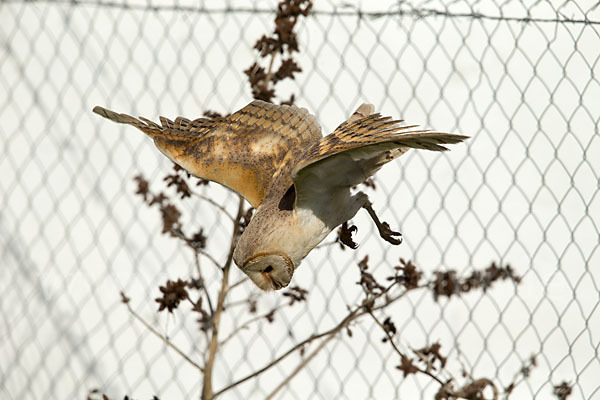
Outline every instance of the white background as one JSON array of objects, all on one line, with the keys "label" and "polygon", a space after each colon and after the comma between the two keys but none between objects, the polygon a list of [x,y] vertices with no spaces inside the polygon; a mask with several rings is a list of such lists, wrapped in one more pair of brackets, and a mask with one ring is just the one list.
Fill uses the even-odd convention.
[{"label": "white background", "polygon": [[[398,343],[407,351],[439,340],[451,360],[447,368],[459,378],[462,365],[476,377],[492,377],[499,387],[507,386],[528,356],[537,355],[538,363],[527,382],[517,387],[513,398],[550,398],[553,386],[565,380],[574,384],[573,398],[600,398],[598,346],[600,339],[599,177],[600,45],[597,23],[522,22],[520,18],[600,21],[600,13],[591,2],[489,2],[413,2],[414,9],[453,14],[416,17],[407,4],[400,7],[408,15],[357,15],[356,11],[398,11],[391,1],[345,7],[317,1],[314,15],[299,23],[301,73],[295,82],[281,85],[281,98],[296,92],[298,105],[308,108],[321,121],[326,135],[363,102],[372,102],[380,112],[437,130],[468,134],[472,139],[442,155],[413,151],[380,172],[372,199],[382,218],[403,231],[405,243],[394,248],[378,238],[367,215],[356,216],[358,251],[340,251],[336,245],[312,252],[294,276],[294,283],[311,291],[307,302],[278,315],[277,322],[248,330],[229,343],[216,362],[216,389],[257,369],[301,339],[333,326],[360,296],[356,263],[368,253],[377,277],[385,278],[400,256],[412,260],[429,275],[436,269],[455,268],[465,274],[494,262],[509,263],[523,277],[522,284],[500,283],[484,294],[479,292],[435,303],[428,292],[415,292],[388,311],[398,327]],[[163,9],[153,12],[141,0],[128,9],[119,6],[41,2],[7,2],[0,7],[0,316],[0,393],[7,398],[84,398],[89,389],[98,387],[113,397],[197,398],[201,384],[198,373],[131,318],[119,300],[119,290],[125,290],[138,311],[199,361],[206,344],[190,313],[156,316],[154,299],[165,280],[189,276],[193,266],[190,250],[161,234],[158,211],[147,209],[134,191],[133,175],[143,173],[158,191],[171,166],[142,134],[98,118],[90,112],[95,104],[156,120],[158,115],[196,117],[206,109],[231,113],[252,100],[243,71],[257,58],[252,44],[273,28],[271,13],[223,12],[222,2],[178,3],[179,11],[161,2],[150,3]],[[400,361],[372,321],[365,319],[353,326],[353,337],[339,336],[296,378],[279,398],[398,398],[433,397],[438,385],[414,375],[406,379],[394,367]],[[185,225],[210,232],[208,250],[223,260],[231,226],[214,209],[196,199],[183,202]],[[231,398],[264,398],[301,359],[294,355],[288,362],[230,394]],[[235,210],[236,198],[213,183],[199,190]],[[227,333],[251,316],[244,307],[231,308],[223,322]],[[233,8],[271,9],[276,2],[227,2]],[[261,311],[282,301],[281,292],[260,296]],[[234,292],[232,302],[257,292],[248,282]],[[215,292],[218,275],[206,259],[202,266]],[[235,268],[232,282],[244,276]],[[460,16],[480,12],[482,18]]]}]

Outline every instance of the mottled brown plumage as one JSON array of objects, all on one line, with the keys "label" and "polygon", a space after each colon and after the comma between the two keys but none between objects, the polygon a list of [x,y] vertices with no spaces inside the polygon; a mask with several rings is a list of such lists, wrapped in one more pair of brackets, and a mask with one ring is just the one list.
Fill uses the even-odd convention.
[{"label": "mottled brown plumage", "polygon": [[[172,121],[164,117],[160,117],[161,126],[142,117],[138,119],[125,114],[118,114],[98,106],[93,111],[102,116],[116,122],[133,125],[154,139],[155,144],[163,154],[195,176],[221,183],[245,197],[254,207],[258,207],[262,201],[276,172],[281,168],[283,162],[294,162],[296,157],[284,159],[290,149],[318,143],[322,136],[320,127],[315,119],[307,110],[292,106],[280,106],[256,100],[230,116],[210,119],[202,118],[191,120],[179,117]],[[298,156],[302,155],[295,152],[290,155]]]},{"label": "mottled brown plumage", "polygon": [[385,164],[412,148],[440,151],[448,150],[442,145],[462,142],[466,136],[421,130],[414,126],[403,126],[401,122],[375,113],[372,105],[364,104],[330,135],[322,137],[320,127],[315,118],[304,109],[293,106],[281,106],[259,101],[255,101],[227,117],[190,119],[179,117],[172,121],[160,116],[160,125],[141,117],[139,119],[98,107],[94,107],[94,112],[113,121],[132,125],[149,135],[163,154],[195,176],[220,183],[243,195],[257,210],[238,242],[234,254],[235,263],[263,290],[279,289],[288,285],[294,272],[304,257],[336,227],[354,216],[360,208],[365,208],[376,224],[381,236],[392,244],[400,244],[399,234],[380,221],[372,208],[367,196],[362,191],[352,195],[350,188],[365,180]]}]

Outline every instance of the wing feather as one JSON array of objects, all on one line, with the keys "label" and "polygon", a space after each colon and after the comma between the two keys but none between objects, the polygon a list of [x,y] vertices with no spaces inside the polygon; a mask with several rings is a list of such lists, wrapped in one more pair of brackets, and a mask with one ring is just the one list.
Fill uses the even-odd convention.
[{"label": "wing feather", "polygon": [[[324,195],[359,184],[379,170],[382,166],[403,154],[410,148],[424,149],[432,151],[444,151],[449,150],[443,145],[459,143],[468,138],[467,136],[423,130],[416,125],[402,125],[403,121],[392,119],[373,112],[372,106],[362,105],[349,120],[342,124],[331,134],[324,137],[307,151],[293,169],[292,176],[297,195],[296,207],[302,207],[304,200],[308,200],[317,193]],[[371,112],[369,115],[363,115],[367,112]]]},{"label": "wing feather", "polygon": [[142,117],[136,118],[99,107],[93,108],[94,112],[114,122],[128,124],[134,126],[153,138],[155,144],[163,154],[195,176],[214,181],[224,185],[244,196],[254,207],[258,207],[264,198],[277,171],[281,168],[283,163],[294,163],[304,153],[297,148],[310,147],[321,139],[321,129],[316,120],[307,110],[293,106],[281,106],[259,101],[254,101],[242,109],[226,117],[189,119],[178,116],[174,121],[164,117],[159,117],[160,125]]},{"label": "wing feather", "polygon": [[[312,146],[303,156],[294,169],[293,176],[297,175],[303,168],[339,153],[363,147],[385,143],[392,144],[385,149],[400,147],[425,149],[432,151],[448,151],[443,145],[458,143],[468,138],[468,136],[437,132],[432,132],[428,130],[418,129],[418,125],[400,125],[405,121],[399,120],[393,120],[389,117],[383,117],[377,113],[342,124],[331,134],[326,136]],[[372,149],[377,152],[378,147]]]}]

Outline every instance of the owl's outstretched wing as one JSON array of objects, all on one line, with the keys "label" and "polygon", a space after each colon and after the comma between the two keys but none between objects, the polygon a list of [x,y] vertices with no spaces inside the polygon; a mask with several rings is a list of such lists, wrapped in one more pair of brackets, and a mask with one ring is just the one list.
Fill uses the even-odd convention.
[{"label": "owl's outstretched wing", "polygon": [[[120,114],[97,106],[92,111],[117,123],[129,124],[136,127],[152,138],[159,150],[174,162],[195,176],[220,183],[239,193],[251,203],[253,207],[258,207],[264,198],[274,175],[281,165],[286,154],[297,147],[306,148],[318,143],[322,136],[320,127],[315,118],[305,109],[292,106],[276,105],[257,100],[238,111],[226,117],[190,119],[179,117],[173,121],[160,116],[160,125],[141,117],[139,119],[125,114]],[[299,155],[303,152],[295,150]]]},{"label": "owl's outstretched wing", "polygon": [[342,124],[331,134],[324,137],[307,151],[291,172],[296,191],[296,208],[301,207],[315,196],[327,196],[337,190],[354,186],[364,181],[376,172],[386,163],[405,153],[410,148],[424,149],[434,151],[444,151],[449,150],[442,145],[458,143],[469,137],[460,135],[419,130],[416,125],[408,126],[401,125],[403,121],[393,120],[389,117],[383,117],[377,113],[372,113],[373,109],[371,105],[363,104],[350,119]]}]

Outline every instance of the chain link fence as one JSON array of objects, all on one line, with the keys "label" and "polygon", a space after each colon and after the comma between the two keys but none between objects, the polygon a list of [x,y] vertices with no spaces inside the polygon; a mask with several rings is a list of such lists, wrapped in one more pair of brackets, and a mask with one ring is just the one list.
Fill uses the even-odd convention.
[{"label": "chain link fence", "polygon": [[[507,386],[532,354],[538,364],[513,393],[514,398],[552,398],[553,386],[565,381],[573,385],[572,399],[600,399],[600,227],[600,135],[600,7],[593,1],[430,1],[354,3],[318,2],[299,28],[301,74],[280,90],[298,95],[296,103],[314,112],[328,134],[363,101],[373,103],[380,112],[439,130],[468,134],[473,139],[445,154],[412,151],[377,174],[374,203],[384,219],[404,233],[404,244],[395,248],[378,239],[367,216],[357,215],[359,250],[342,252],[334,245],[313,252],[293,277],[298,286],[311,288],[308,302],[292,306],[274,322],[241,332],[225,347],[216,364],[216,385],[221,387],[260,367],[305,336],[330,328],[360,296],[356,264],[368,253],[375,272],[390,270],[400,258],[411,259],[427,273],[440,268],[455,268],[464,273],[497,262],[510,264],[523,279],[519,286],[504,282],[491,290],[435,301],[429,292],[414,292],[386,312],[394,317],[401,345],[414,349],[439,340],[453,370],[493,379],[501,388]],[[0,397],[10,399],[84,399],[93,387],[115,397],[199,398],[201,387],[200,375],[128,314],[118,297],[121,289],[129,295],[133,307],[192,356],[203,351],[195,319],[181,312],[170,317],[156,314],[154,299],[165,279],[190,276],[193,255],[160,232],[160,218],[134,194],[133,176],[142,172],[157,190],[171,166],[142,134],[107,123],[90,112],[95,104],[156,120],[157,115],[197,117],[205,110],[232,112],[252,100],[244,71],[255,60],[254,41],[272,29],[275,2],[91,1],[0,1],[0,337]],[[394,367],[399,361],[371,320],[353,325],[353,337],[338,337],[288,385],[279,398],[434,398],[435,383],[414,375],[405,378]],[[217,257],[226,257],[230,225],[207,205],[191,200],[184,203],[186,222],[210,232],[208,250]],[[263,398],[299,362],[297,358],[235,388],[226,398]],[[248,309],[233,304],[257,291],[249,284],[241,286],[222,324],[232,331],[248,318]],[[197,190],[234,210],[237,198],[213,183]],[[257,299],[264,310],[283,301],[276,293]],[[212,292],[219,277],[216,272],[207,278]]]}]

